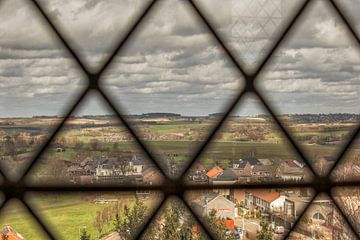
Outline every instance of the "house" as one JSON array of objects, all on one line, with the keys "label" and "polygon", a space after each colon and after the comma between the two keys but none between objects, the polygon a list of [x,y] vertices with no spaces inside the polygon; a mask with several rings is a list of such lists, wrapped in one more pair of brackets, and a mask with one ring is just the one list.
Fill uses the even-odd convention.
[{"label": "house", "polygon": [[235,215],[235,203],[234,203],[228,199],[223,196],[211,191],[204,193],[203,196],[198,199],[194,200],[191,204],[191,206],[194,210],[200,216],[205,216],[209,214],[212,209],[216,210],[216,213],[217,217],[223,218],[225,219],[229,218],[230,219],[234,219]]},{"label": "house", "polygon": [[144,166],[144,165],[143,161],[135,156],[134,157],[129,163],[129,167],[130,171],[128,171],[132,174],[133,174],[137,175],[142,174]]},{"label": "house", "polygon": [[0,230],[0,236],[2,235],[6,235],[8,240],[23,240],[25,239],[22,235],[17,232],[9,225],[5,225],[5,227],[4,228]]},{"label": "house", "polygon": [[239,190],[240,189],[236,189],[231,193],[233,194],[232,198],[235,203],[238,204],[244,204],[245,200],[245,191],[243,189]]},{"label": "house", "polygon": [[114,165],[110,164],[103,164],[99,165],[96,169],[96,175],[97,177],[102,176],[111,176],[115,175],[115,170]]},{"label": "house", "polygon": [[272,190],[254,189],[252,190],[246,190],[245,193],[245,207],[251,210],[251,211],[255,209],[259,210],[262,212],[272,212],[277,211],[279,212],[284,211],[285,197],[286,196],[282,195],[278,192]]},{"label": "house", "polygon": [[228,168],[221,173],[217,175],[217,177],[211,179],[211,182],[214,184],[234,184],[238,179],[237,175],[234,173],[232,169]]},{"label": "house", "polygon": [[252,166],[247,162],[243,170],[239,173],[238,177],[240,181],[250,182],[252,175]]},{"label": "house", "polygon": [[199,163],[194,163],[189,172],[188,177],[191,181],[200,182],[207,182],[208,178],[206,174],[206,170],[203,165]]},{"label": "house", "polygon": [[295,160],[284,160],[279,166],[277,170],[276,176],[279,178],[280,178],[285,181],[300,181],[304,179],[305,175],[305,169],[304,165]]},{"label": "house", "polygon": [[238,160],[233,162],[233,168],[244,168],[246,164],[247,163],[248,163],[252,166],[259,165],[261,165],[261,163],[257,158],[253,157],[243,157],[245,158],[241,158]]},{"label": "house", "polygon": [[207,177],[211,178],[215,178],[219,175],[224,171],[221,167],[217,166],[215,166],[206,173]]},{"label": "house", "polygon": [[274,177],[275,173],[275,167],[271,165],[255,165],[252,169],[252,176],[255,177],[259,179],[264,179]]}]

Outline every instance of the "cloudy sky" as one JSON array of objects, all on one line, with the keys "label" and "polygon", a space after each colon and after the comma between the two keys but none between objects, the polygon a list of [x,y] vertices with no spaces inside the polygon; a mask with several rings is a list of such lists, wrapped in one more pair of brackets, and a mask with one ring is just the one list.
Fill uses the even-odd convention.
[{"label": "cloudy sky", "polygon": [[[132,114],[150,112],[173,112],[189,115],[205,115],[220,111],[243,87],[242,77],[188,4],[183,1],[166,0],[158,2],[133,34],[102,77],[101,86],[120,109]],[[257,86],[279,113],[359,112],[360,60],[359,50],[341,22],[330,8],[320,1],[315,1],[282,44],[275,57],[266,67],[257,81]],[[69,103],[76,99],[77,93],[86,85],[82,73],[34,8],[24,0],[3,0],[0,4],[0,117],[61,114]],[[40,0],[39,2],[90,71],[98,70],[133,22],[147,5],[149,1],[119,0],[96,1],[92,0]],[[283,28],[284,24],[303,1],[259,0],[232,1],[198,0],[197,4],[215,27],[230,49],[234,50],[237,59],[248,72],[252,72]],[[343,8],[354,15],[354,9],[360,9],[359,4],[349,0]],[[100,108],[92,102],[87,108],[92,115]],[[250,106],[244,113],[253,114],[257,112]]]},{"label": "cloudy sky", "polygon": [[41,17],[39,17],[34,8],[26,3],[31,1],[8,0],[0,1],[0,103],[0,117],[46,115],[63,114],[66,109],[67,104],[71,103],[78,94],[77,92],[82,89],[84,81],[82,74],[77,70],[76,66],[67,53],[52,33],[47,27]]},{"label": "cloudy sky", "polygon": [[[315,1],[300,19],[275,54],[275,56],[258,80],[257,84],[267,98],[276,108],[277,112],[284,113],[324,113],[343,112],[360,113],[360,50],[353,37],[345,26],[340,18],[328,4],[327,1]],[[360,2],[343,1],[360,10]]]}]

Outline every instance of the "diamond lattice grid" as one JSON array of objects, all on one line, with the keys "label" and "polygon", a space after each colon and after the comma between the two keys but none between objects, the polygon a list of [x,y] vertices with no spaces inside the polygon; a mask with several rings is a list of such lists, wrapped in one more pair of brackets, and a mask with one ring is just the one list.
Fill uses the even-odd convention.
[{"label": "diamond lattice grid", "polygon": [[[207,144],[214,136],[230,113],[236,106],[245,92],[251,92],[257,96],[263,104],[268,112],[273,115],[274,120],[279,126],[289,142],[309,167],[315,177],[310,183],[293,183],[289,184],[273,183],[268,183],[241,185],[223,185],[191,186],[184,184],[183,179],[168,179],[158,186],[62,186],[58,187],[38,186],[29,186],[25,180],[25,177],[55,136],[78,105],[85,98],[87,91],[94,90],[98,91],[123,123],[125,127],[133,137],[145,154],[161,172],[161,167],[144,143],[139,138],[131,125],[127,124],[122,115],[114,105],[98,86],[98,81],[102,73],[104,72],[136,28],[148,13],[159,1],[154,1],[149,4],[145,10],[131,25],[125,36],[119,43],[116,49],[96,74],[88,71],[81,59],[65,40],[50,19],[45,13],[40,4],[35,0],[27,1],[35,6],[38,14],[44,18],[62,43],[67,49],[78,64],[79,68],[87,75],[88,83],[88,88],[78,99],[59,126],[55,130],[51,137],[36,156],[33,161],[27,168],[22,178],[17,182],[7,178],[3,170],[0,170],[3,180],[1,183],[1,190],[4,195],[3,207],[13,198],[20,200],[24,207],[36,220],[38,225],[41,226],[50,239],[56,239],[47,225],[25,200],[27,192],[71,192],[124,191],[154,190],[161,191],[165,196],[144,225],[141,231],[136,234],[135,238],[140,239],[156,216],[165,202],[166,199],[175,195],[183,201],[185,209],[189,210],[194,218],[200,225],[206,234],[211,239],[215,239],[212,233],[196,214],[192,210],[187,202],[184,195],[187,191],[196,190],[256,188],[277,188],[282,189],[294,187],[301,188],[313,188],[316,192],[312,199],[314,200],[320,193],[324,192],[328,194],[329,200],[333,202],[334,206],[351,230],[356,233],[354,223],[348,220],[346,212],[334,199],[331,191],[333,187],[350,186],[360,186],[360,181],[350,182],[333,182],[328,176],[320,177],[311,167],[311,165],[302,150],[295,144],[291,135],[283,126],[267,103],[257,91],[254,87],[253,82],[266,64],[270,59],[275,50],[301,14],[308,8],[311,1],[305,1],[301,8],[288,23],[286,29],[276,41],[274,48],[263,60],[254,74],[246,74],[240,64],[236,61],[232,52],[226,48],[224,43],[221,38],[216,33],[208,22],[209,16],[205,16],[199,9],[195,1],[188,1],[217,40],[220,47],[223,48],[238,69],[244,76],[246,80],[246,85],[245,90],[238,93],[238,97],[230,105],[226,110],[219,123],[209,135],[207,139],[191,160],[186,170],[187,171],[205,149]],[[258,1],[243,1],[248,3],[250,8],[254,4],[261,4],[265,7],[259,13],[268,19],[263,22],[253,22],[262,27],[268,24],[272,24],[274,28],[277,26],[277,18],[281,16],[281,7],[278,1]],[[295,222],[290,230],[285,237],[289,237],[311,204],[308,204]],[[351,26],[333,1],[328,1],[339,14],[353,34],[352,26]],[[341,152],[337,160],[338,162],[346,152],[352,141],[349,142]],[[352,140],[358,135],[359,127],[352,136]],[[359,38],[354,34],[357,43],[360,44]],[[263,30],[260,34],[267,34]],[[336,165],[335,163],[331,171]],[[161,173],[166,176],[164,172]]]}]

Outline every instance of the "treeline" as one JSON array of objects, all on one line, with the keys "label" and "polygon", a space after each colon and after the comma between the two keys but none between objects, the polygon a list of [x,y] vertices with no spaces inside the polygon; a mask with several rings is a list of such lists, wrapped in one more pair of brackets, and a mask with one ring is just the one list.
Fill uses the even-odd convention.
[{"label": "treeline", "polygon": [[296,123],[329,123],[348,122],[359,121],[360,119],[360,115],[358,114],[344,113],[336,113],[332,114],[302,114],[282,115],[278,117],[288,117],[291,122]]}]

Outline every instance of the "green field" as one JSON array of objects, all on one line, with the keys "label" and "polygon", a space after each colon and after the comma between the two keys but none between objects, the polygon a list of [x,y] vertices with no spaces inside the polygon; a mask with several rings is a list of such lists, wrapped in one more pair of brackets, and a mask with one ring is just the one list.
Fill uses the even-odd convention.
[{"label": "green field", "polygon": [[[98,232],[94,226],[93,222],[96,217],[97,211],[101,211],[106,207],[111,207],[115,204],[95,204],[92,200],[95,195],[63,194],[49,194],[47,195],[43,194],[37,195],[33,194],[29,196],[29,203],[38,215],[56,237],[66,240],[75,240],[79,239],[79,232],[82,228],[86,228],[87,232],[91,235],[92,239],[98,239]],[[25,239],[31,240],[48,239],[42,230],[21,205],[14,203],[5,207],[0,216],[0,223],[1,227],[6,224],[10,224],[14,229],[25,237]],[[112,194],[109,198],[120,198],[120,206],[126,205],[131,206],[135,200],[133,195],[118,195]],[[148,206],[149,212],[160,199],[160,195],[153,195],[153,199],[145,200],[145,204]],[[113,232],[113,228],[112,221],[103,228],[103,236]]]}]

